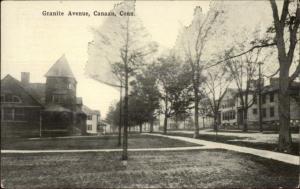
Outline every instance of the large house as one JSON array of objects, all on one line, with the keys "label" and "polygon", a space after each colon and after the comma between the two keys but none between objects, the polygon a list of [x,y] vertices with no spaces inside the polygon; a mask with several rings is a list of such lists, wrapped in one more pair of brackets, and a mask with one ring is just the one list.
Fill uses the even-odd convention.
[{"label": "large house", "polygon": [[1,136],[5,137],[16,136],[48,136],[80,134],[85,133],[86,123],[86,115],[82,110],[82,98],[76,97],[76,88],[77,82],[73,74],[65,56],[60,57],[45,75],[46,79],[46,83],[30,83],[30,73],[26,72],[21,72],[21,82],[9,75],[5,76],[1,81]]},{"label": "large house", "polygon": [[[261,106],[262,118],[264,129],[268,129],[275,130],[279,120],[279,101],[278,97],[279,87],[279,82],[278,78],[274,78],[270,80],[270,85],[264,86],[262,89],[261,94],[262,102]],[[221,102],[219,121],[221,128],[236,128],[240,129],[242,125],[243,119],[242,109],[240,99],[237,89],[228,89],[225,93]],[[300,83],[296,82],[293,82],[289,89],[290,96],[286,98],[290,98],[290,114],[291,124],[296,126],[300,126]],[[248,128],[253,129],[258,129],[259,115],[259,105],[257,91],[250,90],[248,97],[248,104],[250,104],[247,114],[247,118]]]}]

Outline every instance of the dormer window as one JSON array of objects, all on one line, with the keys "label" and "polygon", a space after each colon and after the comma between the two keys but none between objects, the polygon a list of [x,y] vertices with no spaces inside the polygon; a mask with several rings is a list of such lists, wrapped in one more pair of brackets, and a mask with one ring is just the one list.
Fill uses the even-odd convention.
[{"label": "dormer window", "polygon": [[15,95],[9,94],[3,94],[5,95],[1,95],[1,102],[12,103],[20,103],[22,102],[21,98]]}]

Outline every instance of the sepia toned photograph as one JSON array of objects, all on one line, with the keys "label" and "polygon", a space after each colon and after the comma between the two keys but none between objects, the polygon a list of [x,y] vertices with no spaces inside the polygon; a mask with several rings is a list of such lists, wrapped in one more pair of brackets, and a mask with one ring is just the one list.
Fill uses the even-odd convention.
[{"label": "sepia toned photograph", "polygon": [[96,1],[8,1],[1,1],[1,189],[110,188],[300,188],[300,176],[299,140],[300,132],[300,0],[118,0]]}]

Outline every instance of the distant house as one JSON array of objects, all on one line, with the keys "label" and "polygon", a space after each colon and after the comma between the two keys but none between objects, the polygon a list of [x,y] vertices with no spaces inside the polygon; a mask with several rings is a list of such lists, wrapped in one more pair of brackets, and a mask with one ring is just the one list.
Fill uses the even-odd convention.
[{"label": "distant house", "polygon": [[12,136],[28,136],[51,135],[51,136],[62,135],[81,134],[85,132],[86,116],[82,110],[82,99],[77,97],[76,96],[76,88],[77,82],[64,55],[46,72],[46,83],[30,83],[30,73],[26,72],[21,72],[21,82],[9,75],[8,75],[1,80],[1,136],[9,137]]},{"label": "distant house", "polygon": [[[274,130],[278,124],[279,118],[279,101],[278,97],[279,87],[279,82],[278,78],[274,78],[270,80],[270,85],[264,86],[262,89],[262,120],[265,128]],[[243,117],[240,100],[237,89],[230,89],[226,91],[226,92],[221,102],[220,113],[220,121],[221,127],[230,128],[240,128],[243,121]],[[293,82],[289,89],[290,96],[286,98],[290,98],[290,114],[291,124],[296,126],[300,126],[300,83],[296,82]],[[247,119],[248,127],[254,129],[258,129],[259,113],[258,95],[254,90],[249,92],[248,99],[251,105],[248,110],[248,115]]]},{"label": "distant house", "polygon": [[118,132],[118,127],[114,126],[113,126],[105,121],[103,120],[102,119],[98,125],[98,129],[99,133],[105,134],[116,133]]},{"label": "distant house", "polygon": [[86,132],[90,134],[97,134],[98,132],[98,125],[100,122],[100,111],[90,109],[90,108],[85,105],[83,105],[83,112],[87,115],[86,126]]}]

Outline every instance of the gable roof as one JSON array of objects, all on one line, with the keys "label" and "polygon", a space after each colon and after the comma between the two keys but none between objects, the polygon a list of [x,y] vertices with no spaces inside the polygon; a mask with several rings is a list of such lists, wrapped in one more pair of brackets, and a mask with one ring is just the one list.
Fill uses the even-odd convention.
[{"label": "gable roof", "polygon": [[100,115],[100,111],[96,110],[92,110],[92,109],[85,105],[83,105],[82,110],[84,113],[89,114],[93,114]]},{"label": "gable roof", "polygon": [[[39,104],[42,105],[44,101],[45,91],[45,84],[37,84],[40,86],[33,86],[33,87],[29,84],[30,85],[25,85],[23,84],[19,81],[13,77],[9,74],[8,73],[1,81],[1,88],[3,87],[2,83],[7,81],[11,81],[13,82],[20,87],[30,96]],[[39,88],[38,90],[36,89]]]},{"label": "gable roof", "polygon": [[27,85],[27,90],[29,90],[29,91],[40,103],[44,104],[45,102],[45,91],[46,85],[43,83],[29,83],[28,87]]},{"label": "gable roof", "polygon": [[52,65],[52,66],[45,75],[47,77],[60,77],[75,78],[72,72],[68,62],[64,54]]}]

